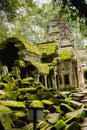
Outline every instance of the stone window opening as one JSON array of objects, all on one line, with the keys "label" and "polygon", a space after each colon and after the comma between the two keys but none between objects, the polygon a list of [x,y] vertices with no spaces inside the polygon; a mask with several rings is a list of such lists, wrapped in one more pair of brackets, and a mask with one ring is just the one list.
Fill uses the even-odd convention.
[{"label": "stone window opening", "polygon": [[66,74],[64,76],[64,83],[65,85],[69,85],[70,84],[69,80],[69,76],[70,75]]}]

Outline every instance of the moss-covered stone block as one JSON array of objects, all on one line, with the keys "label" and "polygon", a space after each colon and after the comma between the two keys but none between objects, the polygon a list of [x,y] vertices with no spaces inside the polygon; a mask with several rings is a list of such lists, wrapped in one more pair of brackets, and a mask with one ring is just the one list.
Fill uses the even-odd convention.
[{"label": "moss-covered stone block", "polygon": [[35,100],[39,100],[39,98],[37,94],[34,94],[26,93],[24,97],[26,100],[30,101]]},{"label": "moss-covered stone block", "polygon": [[39,99],[43,100],[44,99],[54,98],[54,95],[52,93],[45,89],[39,89],[37,92],[37,94],[39,98]]},{"label": "moss-covered stone block", "polygon": [[3,105],[0,105],[0,113],[12,113],[12,110],[10,108]]},{"label": "moss-covered stone block", "polygon": [[59,113],[50,113],[52,114],[48,114],[48,116],[47,121],[52,124],[58,123],[57,122],[60,115]]},{"label": "moss-covered stone block", "polygon": [[63,60],[67,60],[71,59],[73,55],[71,54],[73,54],[71,50],[62,50],[60,54],[60,59]]},{"label": "moss-covered stone block", "polygon": [[66,123],[62,120],[60,120],[53,126],[57,129],[55,130],[60,130],[64,128],[65,124]]},{"label": "moss-covered stone block", "polygon": [[21,94],[30,93],[37,93],[37,88],[31,87],[29,88],[20,88],[19,91]]},{"label": "moss-covered stone block", "polygon": [[43,130],[47,130],[50,125],[48,122],[44,121],[43,121],[38,124],[40,129]]},{"label": "moss-covered stone block", "polygon": [[31,102],[30,105],[30,106],[35,107],[43,107],[43,103],[39,100],[35,100]]},{"label": "moss-covered stone block", "polygon": [[10,107],[16,108],[14,107],[19,108],[25,108],[25,104],[22,102],[9,100],[3,100],[5,101],[0,100],[0,104],[3,105]]},{"label": "moss-covered stone block", "polygon": [[74,108],[73,108],[67,104],[63,103],[61,103],[60,106],[60,110],[62,110],[65,115],[67,112],[71,112],[75,111]]},{"label": "moss-covered stone block", "polygon": [[66,113],[65,118],[65,122],[67,123],[71,123],[73,120],[78,122],[82,121],[85,117],[85,111],[82,107],[81,109],[76,110],[73,112]]},{"label": "moss-covered stone block", "polygon": [[73,121],[73,122],[66,126],[64,130],[80,130],[81,126],[80,123],[79,123],[75,121]]},{"label": "moss-covered stone block", "polygon": [[[11,114],[9,113],[4,112],[6,113],[2,112],[0,112],[0,123],[1,121],[0,129],[2,128],[3,127],[4,130],[9,129],[10,130],[13,126],[14,128],[13,120],[12,122]],[[1,124],[2,126],[1,128]]]}]

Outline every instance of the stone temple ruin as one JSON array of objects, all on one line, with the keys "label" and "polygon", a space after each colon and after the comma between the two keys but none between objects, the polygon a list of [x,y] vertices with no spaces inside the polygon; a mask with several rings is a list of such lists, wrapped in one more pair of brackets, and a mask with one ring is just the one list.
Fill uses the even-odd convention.
[{"label": "stone temple ruin", "polygon": [[73,39],[72,40],[72,35],[70,30],[68,26],[65,21],[59,19],[59,17],[55,17],[48,25],[45,32],[46,36],[45,35],[46,42],[37,44],[36,46],[30,43],[27,43],[24,39],[20,39],[16,37],[11,37],[7,39],[4,43],[0,44],[0,72],[1,76],[5,76],[6,74],[11,73],[13,74],[14,78],[19,78],[32,77],[38,81],[42,83],[45,88],[54,88],[60,90],[70,90],[74,88],[85,88],[87,84],[87,49],[78,49],[75,45],[75,43]]}]

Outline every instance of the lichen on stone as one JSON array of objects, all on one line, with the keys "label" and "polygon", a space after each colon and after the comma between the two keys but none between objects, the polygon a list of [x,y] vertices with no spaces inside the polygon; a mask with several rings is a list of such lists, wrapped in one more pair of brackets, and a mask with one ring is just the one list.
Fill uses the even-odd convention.
[{"label": "lichen on stone", "polygon": [[43,43],[38,45],[38,47],[41,53],[44,54],[49,55],[55,53],[56,47],[56,43],[54,42],[52,43]]},{"label": "lichen on stone", "polygon": [[72,51],[70,50],[62,50],[60,54],[60,59],[63,60],[68,60],[72,58]]}]

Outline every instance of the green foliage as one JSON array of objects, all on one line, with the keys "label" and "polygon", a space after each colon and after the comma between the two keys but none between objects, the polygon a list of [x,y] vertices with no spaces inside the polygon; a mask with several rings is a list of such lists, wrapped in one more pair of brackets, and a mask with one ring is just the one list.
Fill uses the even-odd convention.
[{"label": "green foliage", "polygon": [[16,85],[16,81],[10,74],[4,77],[2,77],[2,85],[4,85],[4,89],[6,93],[6,96],[3,97],[7,97],[8,100],[16,100],[19,93],[18,88]]},{"label": "green foliage", "polygon": [[[24,37],[29,41],[33,42],[35,45],[35,43],[39,43],[45,41],[44,35],[46,26],[47,26],[50,21],[56,16],[60,16],[60,17],[68,22],[70,26],[75,39],[78,45],[81,46],[83,38],[83,36],[85,36],[84,39],[85,38],[87,34],[86,19],[82,13],[81,15],[78,11],[77,6],[73,5],[73,2],[69,0],[60,0],[62,1],[56,0],[55,1],[53,0],[48,4],[43,4],[43,6],[42,7],[38,7],[33,1],[34,0],[28,0],[30,1],[24,0],[25,1],[16,0],[15,2],[12,0],[5,0],[0,2],[0,11],[1,15],[0,22],[1,27],[0,28],[0,42],[4,41],[8,36],[13,36],[14,34],[19,37],[20,36]],[[84,3],[83,1],[82,4],[86,5],[85,1]],[[80,5],[81,7],[81,3],[80,1]],[[78,1],[76,4],[79,3]],[[83,13],[85,11],[81,12]],[[9,21],[11,22],[8,22]]]},{"label": "green foliage", "polygon": [[[72,33],[75,39],[78,46],[81,47],[83,46],[83,36],[85,40],[85,38],[87,33],[85,32],[87,32],[87,28],[86,24],[87,22],[86,18],[87,16],[85,13],[86,11],[85,12],[86,8],[85,7],[87,6],[87,2],[86,4],[85,0],[81,1],[81,0],[76,2],[69,0],[60,0],[62,1],[56,0],[52,0],[52,2],[54,10],[57,8],[61,8],[60,9],[58,13],[58,16],[61,16],[59,17],[67,21],[70,27],[71,27]],[[85,14],[85,17],[84,15]]]},{"label": "green foliage", "polygon": [[15,81],[15,80],[11,74],[9,74],[1,78],[2,82],[5,83],[14,83]]},{"label": "green foliage", "polygon": [[[42,89],[41,84],[31,77],[26,77],[28,78],[24,78],[23,80],[20,79],[16,80],[16,85],[20,88],[28,88],[28,90],[29,90],[33,92],[38,91],[36,89],[40,87],[40,89],[41,87]],[[26,90],[27,90],[27,89],[24,89]]]},{"label": "green foliage", "polygon": [[[17,14],[18,13],[18,14],[23,15],[22,12],[23,11],[27,10],[29,13],[29,15],[34,12],[32,10],[33,6],[35,8],[36,7],[34,3],[33,4],[33,0],[28,0],[30,1],[25,0],[21,1],[20,0],[16,0],[15,2],[12,0],[7,0],[5,1],[1,1],[1,8],[0,9],[4,11],[5,11],[6,15],[7,13],[8,18],[10,18],[10,19],[15,17]],[[29,6],[31,9],[28,10]],[[17,11],[18,11],[18,12],[17,12]]]},{"label": "green foliage", "polygon": [[[10,18],[11,17],[15,16],[15,12],[17,8],[18,0],[15,1],[15,2],[12,0],[13,1],[9,0],[7,0],[2,2],[1,3],[1,9],[5,11]],[[11,15],[12,16],[10,16],[10,15]]]},{"label": "green foliage", "polygon": [[17,100],[17,99],[19,95],[19,91],[18,90],[14,91],[13,89],[13,91],[11,90],[7,92],[7,99],[10,100]]},{"label": "green foliage", "polygon": [[0,119],[2,126],[6,129],[10,129],[14,126],[13,122],[11,118],[11,115],[8,113],[2,113],[4,112],[0,113]]},{"label": "green foliage", "polygon": [[[0,44],[4,44],[2,43],[8,38],[8,34],[7,31],[8,33],[8,28],[4,26],[2,22],[0,20]],[[2,32],[3,32],[3,33],[2,34]]]}]

